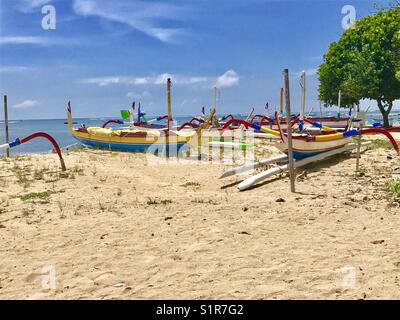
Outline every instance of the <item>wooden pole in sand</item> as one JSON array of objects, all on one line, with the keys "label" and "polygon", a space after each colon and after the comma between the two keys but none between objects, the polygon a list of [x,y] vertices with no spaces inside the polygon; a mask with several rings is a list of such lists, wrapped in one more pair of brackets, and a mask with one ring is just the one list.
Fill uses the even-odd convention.
[{"label": "wooden pole in sand", "polygon": [[289,172],[290,178],[290,188],[292,193],[296,192],[295,191],[295,183],[294,166],[293,149],[292,140],[291,119],[290,96],[289,73],[288,69],[284,69],[283,73],[284,75],[285,96],[286,108],[287,131],[288,145]]},{"label": "wooden pole in sand", "polygon": [[281,88],[280,93],[280,114],[283,115],[283,102],[284,90],[285,89]]},{"label": "wooden pole in sand", "polygon": [[172,118],[171,98],[171,80],[169,77],[167,80],[167,107],[168,121],[166,137],[166,157],[169,158],[169,138],[171,126]]},{"label": "wooden pole in sand", "polygon": [[[361,150],[362,138],[360,133],[357,138],[358,138],[357,145],[357,149],[356,168],[356,175],[359,171],[359,167],[361,154]],[[357,114],[357,118],[361,118],[361,120],[360,122],[356,122],[356,124],[361,132],[362,129],[364,124],[364,122],[363,124],[365,117],[365,113],[362,113],[358,112]]]},{"label": "wooden pole in sand", "polygon": [[[4,113],[5,131],[5,141],[8,145],[9,141],[9,135],[8,118],[8,102],[7,95],[5,95],[4,98]],[[10,155],[9,147],[6,151],[6,156],[9,157]]]}]

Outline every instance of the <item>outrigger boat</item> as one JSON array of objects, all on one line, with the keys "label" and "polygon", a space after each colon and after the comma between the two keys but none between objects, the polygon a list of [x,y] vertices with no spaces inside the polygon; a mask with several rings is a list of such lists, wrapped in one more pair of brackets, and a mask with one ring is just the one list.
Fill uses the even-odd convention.
[{"label": "outrigger boat", "polygon": [[[174,151],[179,152],[182,147],[192,142],[192,138],[208,127],[210,121],[206,121],[195,131],[185,131],[171,130],[170,125],[172,117],[171,112],[171,104],[170,93],[171,81],[169,78],[167,83],[168,103],[168,126],[162,129],[136,128],[118,129],[106,128],[104,123],[102,127],[87,127],[83,126],[79,128],[74,128],[72,118],[71,105],[68,101],[68,126],[70,131],[74,138],[84,145],[93,148],[99,148],[112,150],[136,152],[167,150],[167,152]],[[211,113],[210,118],[214,116],[215,110]]]},{"label": "outrigger boat", "polygon": [[[316,134],[310,134],[299,122],[299,133],[292,132],[292,143],[294,162],[294,167],[300,167],[310,163],[363,146],[369,143],[365,142],[352,143],[352,137],[373,134],[382,134],[387,137],[398,154],[399,154],[399,148],[397,143],[390,132],[395,130],[388,130],[380,128],[360,128],[356,129],[352,128],[352,117],[344,131],[338,131],[332,128],[321,126],[320,132]],[[287,134],[280,126],[280,122],[277,113],[275,113],[279,131],[274,130],[261,125],[252,123],[237,119],[230,120],[227,125],[234,122],[239,123],[249,128],[280,137],[280,141],[275,145],[285,154],[278,157],[272,158],[230,169],[222,174],[220,178],[222,178],[245,172],[263,166],[263,165],[288,161],[288,141]],[[271,176],[284,172],[288,170],[288,165],[286,164],[261,172],[241,182],[238,186],[239,191],[245,190],[253,186],[257,183]],[[308,121],[303,116],[305,101],[305,72],[302,76],[303,95],[302,96],[302,113],[299,118],[294,121]],[[293,131],[292,125],[288,130]]]},{"label": "outrigger boat", "polygon": [[97,127],[86,127],[74,128],[72,124],[72,118],[70,101],[68,104],[68,126],[70,131],[74,138],[78,140],[82,144],[88,147],[106,149],[119,151],[142,152],[147,151],[150,147],[159,150],[163,150],[167,146],[174,145],[178,152],[183,146],[189,142],[191,137],[194,133],[181,132],[170,130],[166,131],[147,129],[116,129]]}]

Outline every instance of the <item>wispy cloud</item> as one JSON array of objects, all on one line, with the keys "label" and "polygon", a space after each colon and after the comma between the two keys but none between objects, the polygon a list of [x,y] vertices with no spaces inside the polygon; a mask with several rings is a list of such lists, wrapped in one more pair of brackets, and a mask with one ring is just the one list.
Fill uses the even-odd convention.
[{"label": "wispy cloud", "polygon": [[28,44],[45,45],[49,43],[48,39],[44,37],[32,36],[7,36],[5,37],[0,37],[0,44],[4,45],[5,44]]},{"label": "wispy cloud", "polygon": [[204,83],[208,81],[208,77],[190,77],[179,75],[175,75],[164,73],[156,76],[140,77],[118,76],[102,77],[98,77],[82,79],[81,82],[87,84],[95,84],[99,86],[105,86],[118,84],[129,85],[160,85],[165,84],[168,78],[171,78],[175,84],[187,85],[199,83]]},{"label": "wispy cloud", "polygon": [[37,8],[49,3],[53,1],[54,0],[19,0],[19,2],[17,6],[18,9],[23,12],[31,12]]},{"label": "wispy cloud", "polygon": [[75,38],[51,37],[31,36],[5,36],[0,38],[0,45],[27,45],[50,46],[79,46],[83,44],[87,44],[87,41],[85,39]]},{"label": "wispy cloud", "polygon": [[172,21],[183,18],[185,10],[183,7],[174,4],[157,1],[121,0],[108,1],[98,0],[74,0],[73,7],[76,14],[83,16],[97,16],[105,19],[111,21],[125,24],[133,28],[159,40],[166,43],[175,41],[177,36],[184,32],[183,28],[164,27],[160,26],[161,22],[167,20]]},{"label": "wispy cloud", "polygon": [[216,84],[216,86],[221,88],[224,87],[229,87],[234,86],[239,84],[239,77],[237,73],[233,70],[228,70],[222,75],[218,77]]},{"label": "wispy cloud", "polygon": [[148,91],[144,91],[140,93],[132,92],[128,92],[126,95],[127,97],[132,98],[139,99],[143,99],[151,97],[151,95]]},{"label": "wispy cloud", "polygon": [[13,105],[13,108],[17,109],[28,108],[37,107],[39,104],[39,102],[35,100],[25,100],[20,103]]},{"label": "wispy cloud", "polygon": [[87,84],[94,84],[102,87],[110,85],[164,85],[169,77],[171,78],[174,84],[181,85],[191,85],[202,84],[208,86],[228,87],[236,85],[239,83],[239,75],[233,70],[229,70],[222,75],[217,77],[197,76],[189,76],[176,74],[164,73],[158,75],[141,77],[125,76],[119,76],[97,77],[81,79],[81,82]]},{"label": "wispy cloud", "polygon": [[24,66],[0,66],[0,73],[19,73],[31,71],[35,70],[35,68]]}]

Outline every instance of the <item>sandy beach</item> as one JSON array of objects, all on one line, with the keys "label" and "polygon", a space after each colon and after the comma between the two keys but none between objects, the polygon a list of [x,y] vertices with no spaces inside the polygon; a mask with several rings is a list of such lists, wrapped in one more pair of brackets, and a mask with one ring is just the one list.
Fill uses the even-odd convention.
[{"label": "sandy beach", "polygon": [[[372,147],[361,156],[363,175],[355,176],[355,154],[341,155],[297,171],[296,194],[290,194],[288,177],[268,180],[256,188],[243,192],[236,189],[243,176],[218,179],[221,173],[230,166],[225,164],[153,165],[148,163],[146,155],[89,150],[72,151],[64,154],[67,170],[62,174],[56,154],[44,154],[0,158],[0,299],[304,299],[400,299],[400,293],[398,248],[400,244],[400,208],[386,188],[386,181],[400,177],[400,163],[393,150]],[[265,158],[277,152],[268,142],[257,154],[257,158]],[[54,275],[55,283],[49,288],[46,283],[49,273]]]}]

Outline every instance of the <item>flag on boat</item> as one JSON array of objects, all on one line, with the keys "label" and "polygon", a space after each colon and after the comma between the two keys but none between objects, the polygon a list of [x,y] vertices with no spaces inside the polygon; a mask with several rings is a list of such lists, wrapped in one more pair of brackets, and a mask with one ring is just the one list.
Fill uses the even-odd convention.
[{"label": "flag on boat", "polygon": [[122,119],[128,119],[130,117],[130,113],[129,110],[120,110],[121,115]]}]

